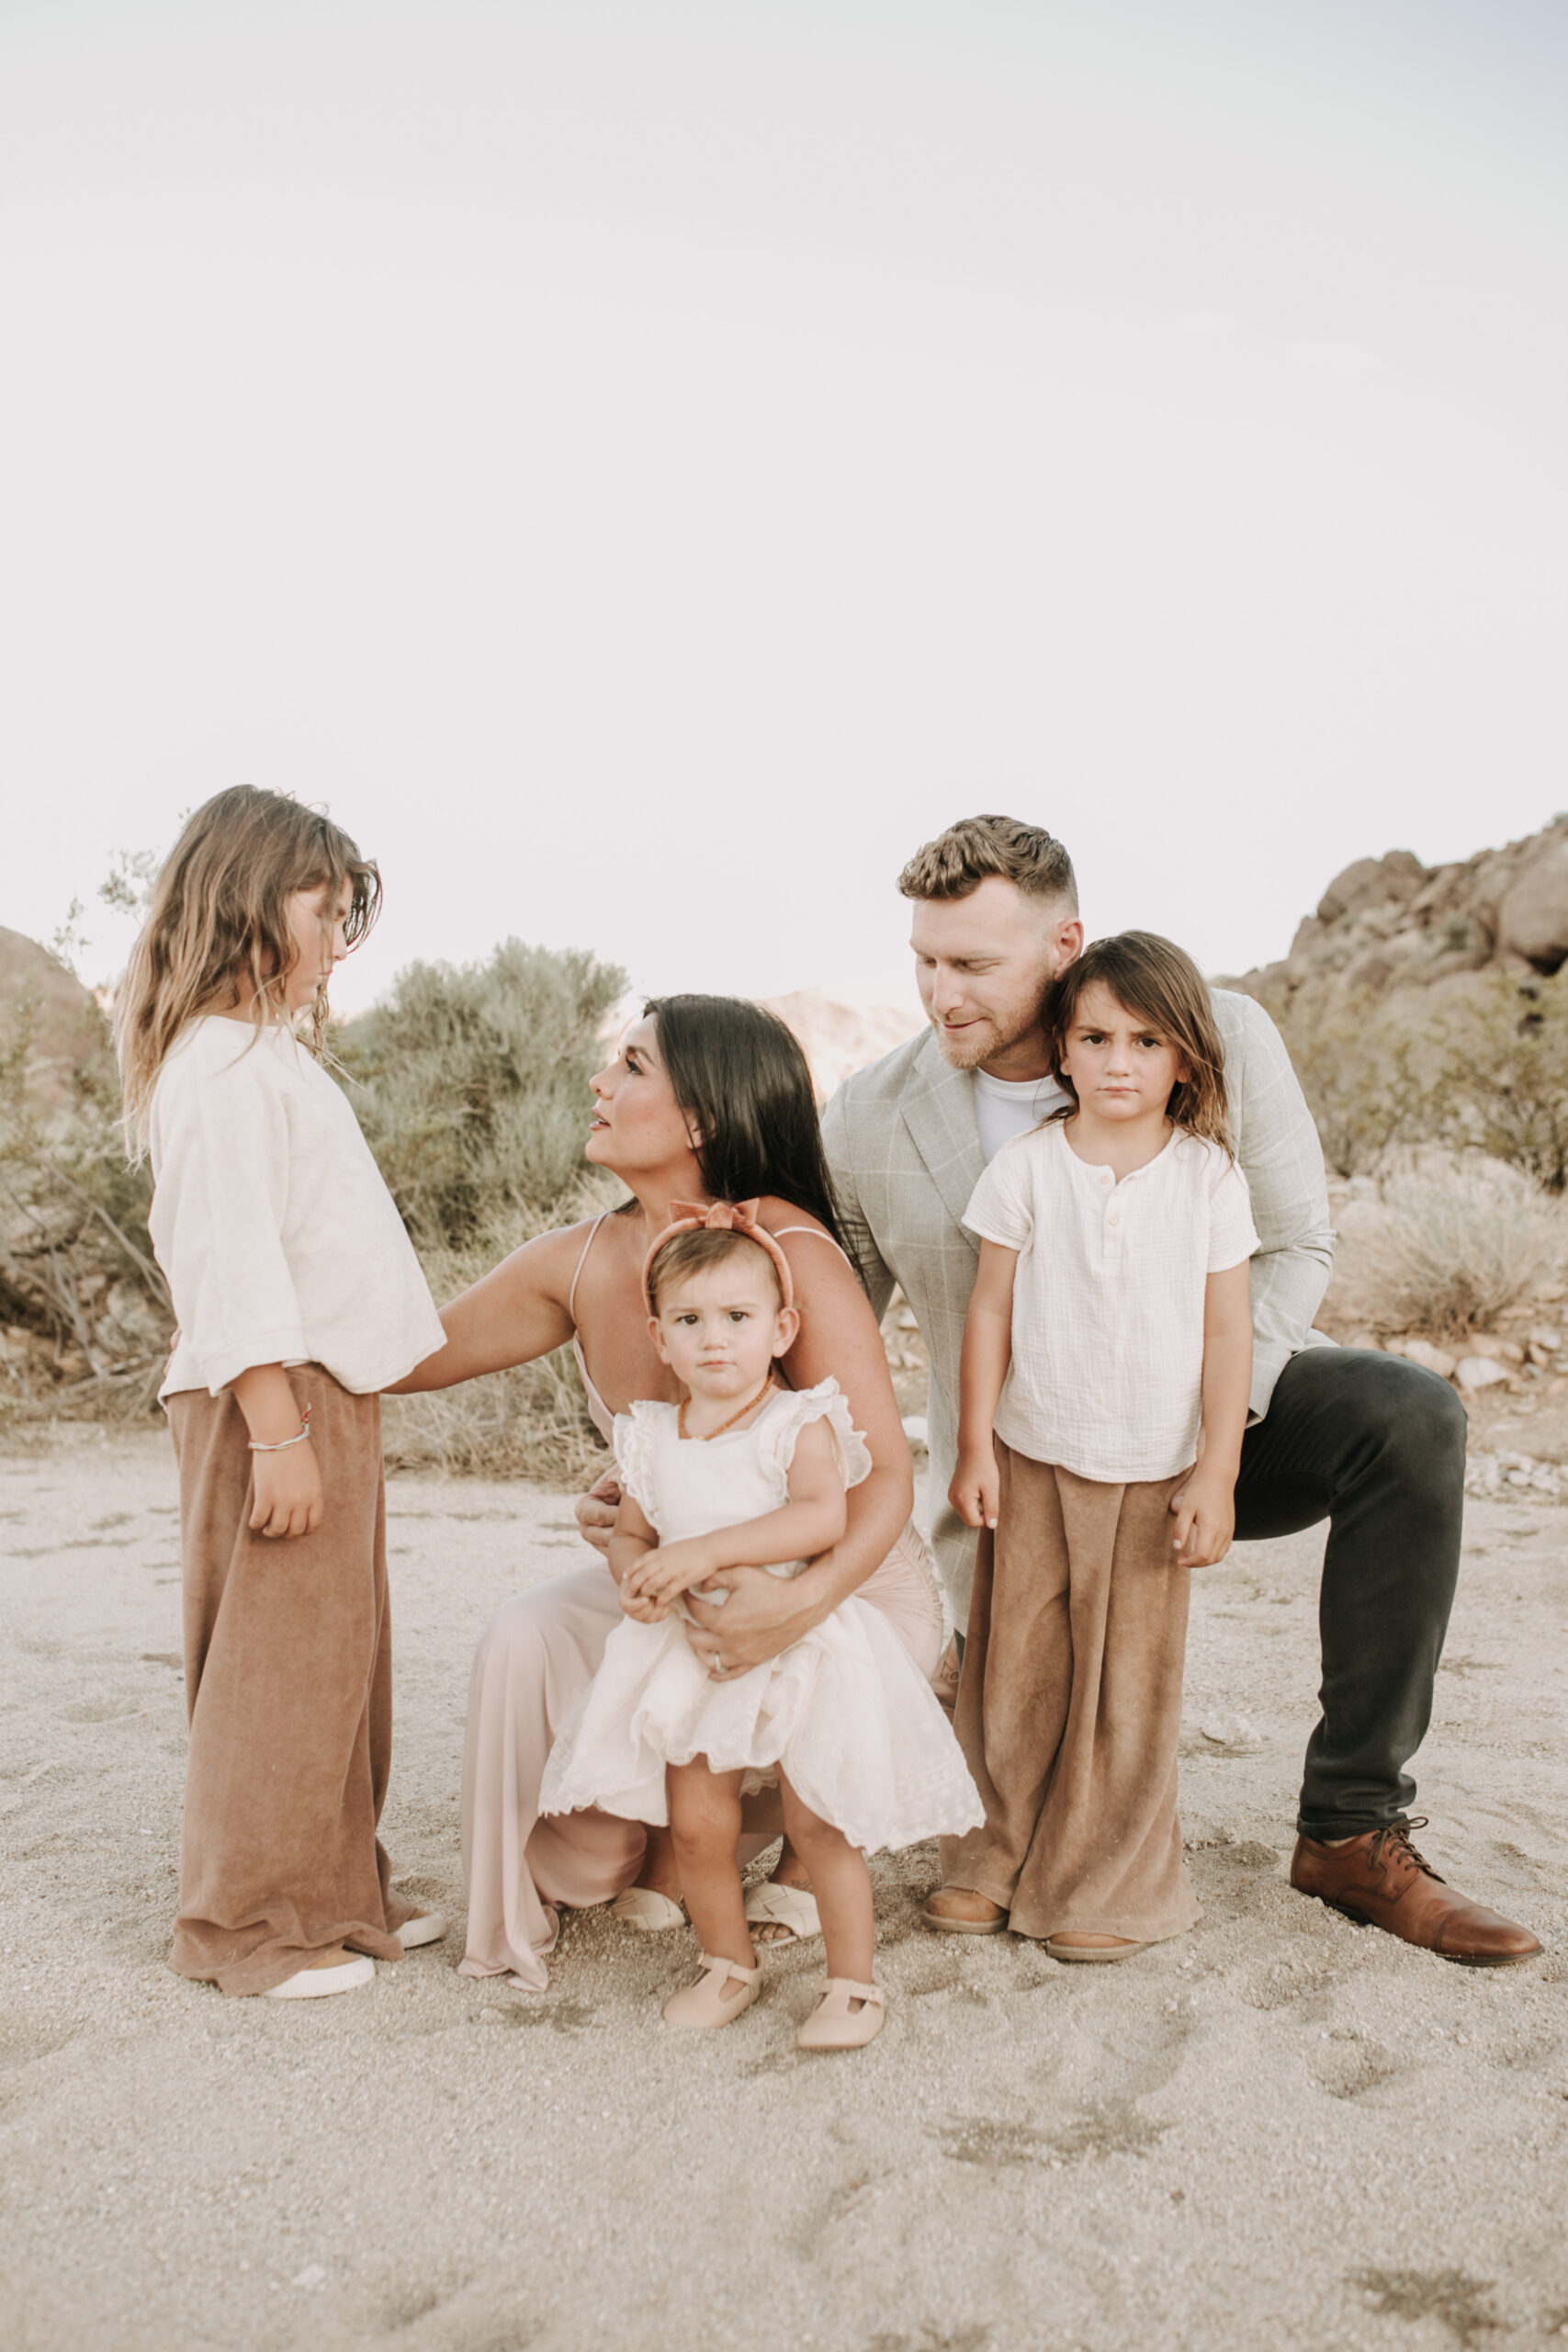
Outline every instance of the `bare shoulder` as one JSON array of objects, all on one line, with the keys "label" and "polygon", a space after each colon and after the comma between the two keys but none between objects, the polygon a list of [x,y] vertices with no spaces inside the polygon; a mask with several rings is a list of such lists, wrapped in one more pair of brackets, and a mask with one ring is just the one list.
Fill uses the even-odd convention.
[{"label": "bare shoulder", "polygon": [[504,1281],[509,1286],[523,1287],[566,1307],[574,1277],[596,1221],[590,1217],[571,1226],[549,1229],[521,1245],[497,1265],[490,1279]]}]

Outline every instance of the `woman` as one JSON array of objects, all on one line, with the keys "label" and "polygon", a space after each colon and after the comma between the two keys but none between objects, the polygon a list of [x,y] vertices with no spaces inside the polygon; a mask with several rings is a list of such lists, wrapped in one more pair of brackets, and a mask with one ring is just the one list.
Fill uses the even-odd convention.
[{"label": "woman", "polygon": [[[760,1199],[759,1222],[777,1238],[790,1262],[802,1329],[783,1366],[796,1389],[835,1374],[873,1455],[873,1473],[851,1493],[845,1538],[793,1581],[745,1567],[719,1576],[730,1597],[719,1610],[694,1604],[693,1645],[716,1677],[743,1673],[802,1638],[852,1591],[882,1607],[924,1673],[933,1673],[942,1646],[942,1602],[929,1555],[910,1521],[912,1470],[874,1316],[840,1244],[807,1067],[798,1042],[777,1018],[741,1000],[685,995],[650,1001],[613,1063],[594,1078],[586,1157],[621,1179],[633,1197],[624,1209],[534,1239],[443,1311],[447,1344],[400,1384],[401,1394],[443,1387],[573,1345],[594,1421],[607,1439],[613,1416],[639,1397],[675,1401],[676,1390],[649,1336],[640,1271],[649,1241],[671,1222],[672,1202]],[[554,1905],[582,1907],[613,1898],[628,1925],[652,1928],[679,1924],[679,1884],[668,1833],[591,1811],[540,1821],[536,1800],[556,1724],[591,1679],[620,1611],[615,1584],[602,1561],[534,1588],[503,1605],[480,1641],[471,1680],[463,1792],[462,1844],[468,1911],[465,1973],[511,1973],[538,1991],[559,1928]],[[806,1873],[786,1847],[770,1888],[754,1890],[748,1910],[766,1938],[818,1932]],[[604,1479],[578,1509],[586,1532],[602,1543],[615,1485]],[[779,1834],[760,1800],[751,1852]]]}]

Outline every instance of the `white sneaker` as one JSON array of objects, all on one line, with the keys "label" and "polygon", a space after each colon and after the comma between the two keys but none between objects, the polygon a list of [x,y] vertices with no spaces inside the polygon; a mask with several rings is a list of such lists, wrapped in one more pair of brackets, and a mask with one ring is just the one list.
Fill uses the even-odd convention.
[{"label": "white sneaker", "polygon": [[359,1955],[331,1968],[303,1968],[276,1986],[268,1988],[264,1997],[293,1999],[324,1997],[368,1985],[374,1980],[374,1963],[368,1956]]},{"label": "white sneaker", "polygon": [[447,1920],[437,1909],[408,1919],[394,1932],[399,1942],[407,1951],[434,1943],[444,1939],[447,1931]]}]

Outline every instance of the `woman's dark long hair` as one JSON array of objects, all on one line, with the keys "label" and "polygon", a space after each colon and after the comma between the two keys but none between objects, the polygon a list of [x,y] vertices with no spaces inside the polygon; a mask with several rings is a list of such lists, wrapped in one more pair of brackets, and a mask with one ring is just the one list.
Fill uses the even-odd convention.
[{"label": "woman's dark long hair", "polygon": [[684,993],[647,1001],[643,1012],[657,1020],[659,1053],[679,1106],[703,1139],[694,1148],[704,1186],[714,1199],[734,1203],[772,1194],[813,1216],[842,1248],[843,1238],[823,1148],[809,1067],[799,1042],[783,1021],[756,1002],[730,997]]}]

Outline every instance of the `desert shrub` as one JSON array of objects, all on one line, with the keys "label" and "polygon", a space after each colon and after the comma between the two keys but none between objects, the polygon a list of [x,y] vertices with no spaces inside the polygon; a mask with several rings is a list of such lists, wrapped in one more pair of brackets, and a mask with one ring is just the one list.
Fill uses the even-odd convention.
[{"label": "desert shrub", "polygon": [[1562,1194],[1568,1186],[1568,973],[1567,969],[1551,978],[1489,974],[1447,1011],[1437,1031],[1439,1052],[1438,1083],[1446,1131],[1451,1138],[1519,1169],[1551,1194]]},{"label": "desert shrub", "polygon": [[1435,1082],[1438,1056],[1426,1024],[1412,1024],[1408,1003],[1364,989],[1348,990],[1328,980],[1265,995],[1263,1001],[1280,1030],[1319,1132],[1325,1160],[1333,1172],[1346,1179],[1377,1170],[1393,1148],[1427,1141],[1441,1131],[1443,1105]]},{"label": "desert shrub", "polygon": [[1568,1242],[1568,1216],[1517,1169],[1474,1154],[1449,1159],[1427,1155],[1426,1161],[1386,1178],[1377,1199],[1359,1202],[1341,1219],[1341,1276],[1360,1309],[1374,1325],[1387,1332],[1415,1331],[1456,1339],[1487,1325],[1561,1267]]},{"label": "desert shrub", "polygon": [[339,1033],[337,1046],[351,1100],[405,1222],[421,1252],[489,1250],[513,1244],[519,1216],[535,1231],[558,1218],[583,1181],[589,1078],[604,1058],[601,1024],[626,987],[624,973],[585,953],[549,951],[512,940],[486,961],[459,967],[419,962],[398,975],[389,997]]},{"label": "desert shrub", "polygon": [[127,1166],[118,1121],[118,1086],[107,1023],[95,1012],[88,1047],[70,1069],[70,1098],[43,1108],[27,1079],[36,1009],[26,992],[10,1006],[9,1035],[0,1057],[0,1407],[26,1414],[41,1402],[75,1417],[143,1411],[152,1402],[166,1355],[173,1317],[166,1285],[154,1260],[146,1224],[152,1188],[147,1170]]}]

